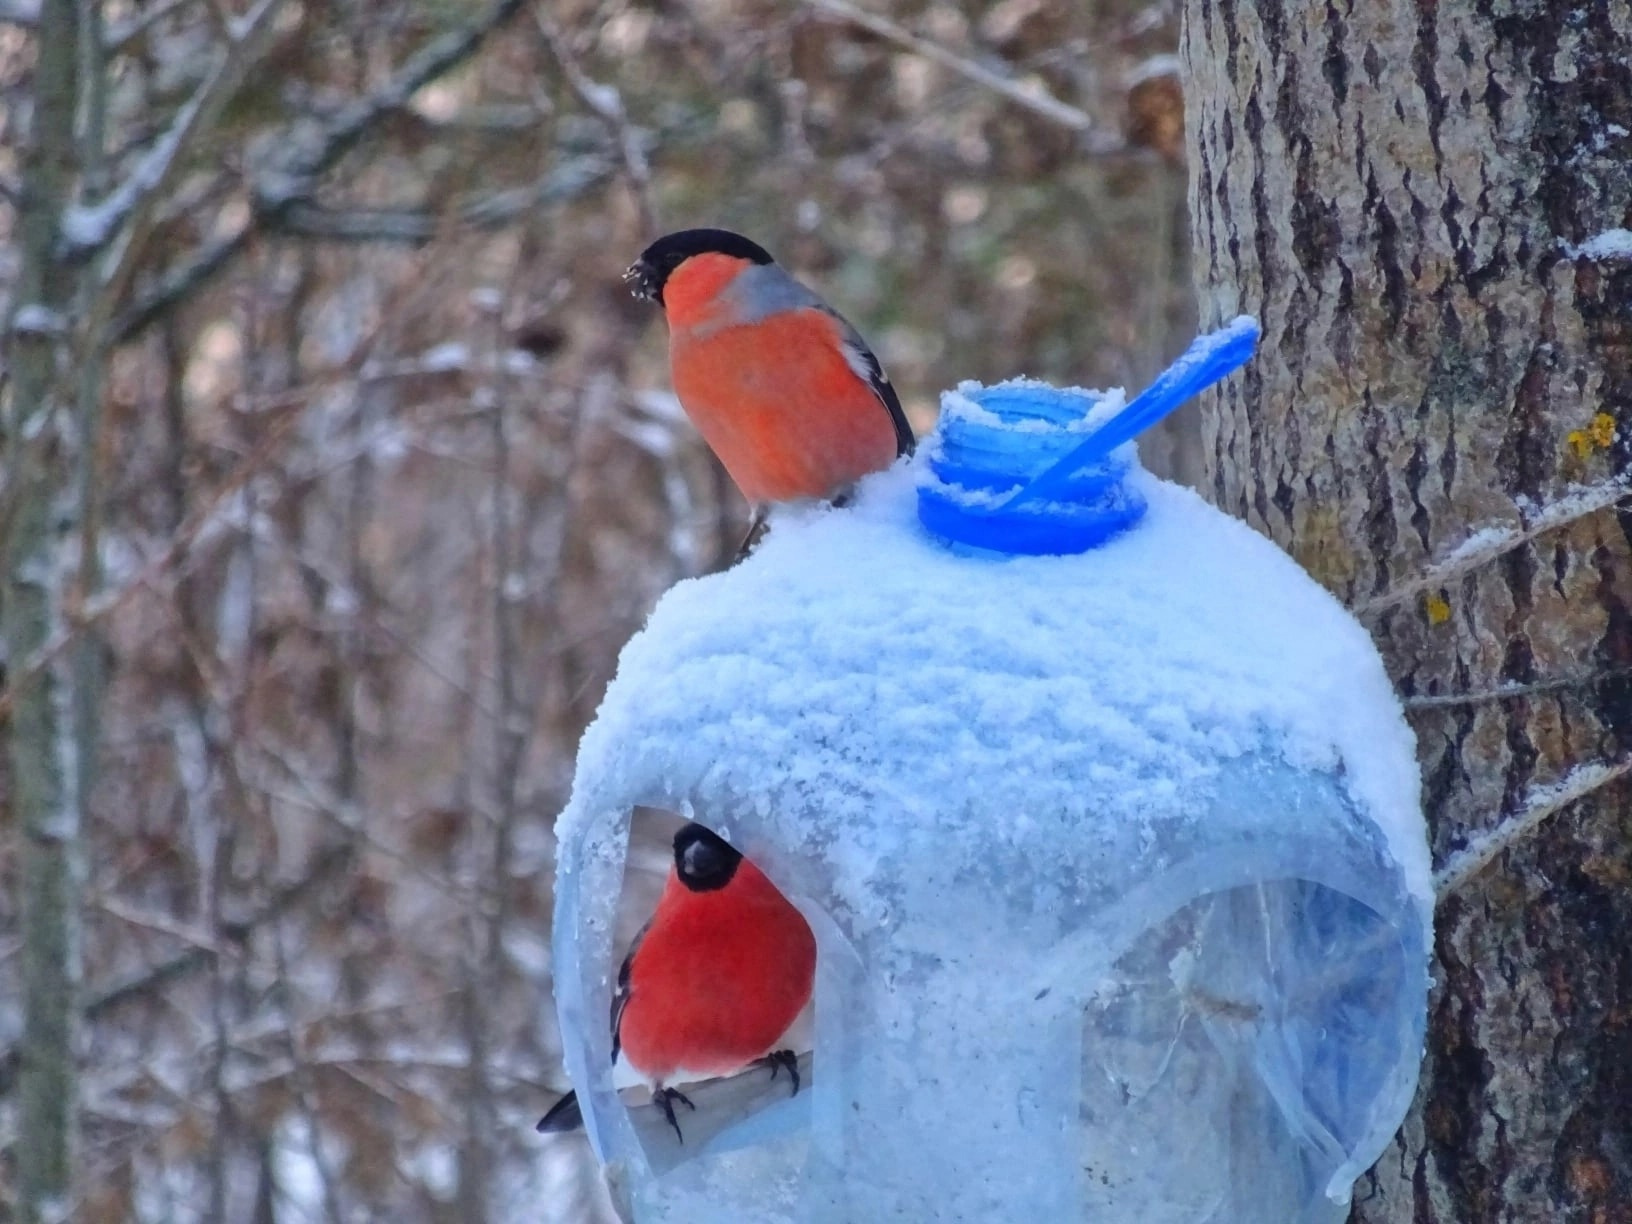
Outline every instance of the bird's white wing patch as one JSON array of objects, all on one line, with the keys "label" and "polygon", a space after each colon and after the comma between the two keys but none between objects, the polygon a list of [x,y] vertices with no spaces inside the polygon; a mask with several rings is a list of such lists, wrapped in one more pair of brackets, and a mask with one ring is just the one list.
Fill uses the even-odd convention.
[{"label": "bird's white wing patch", "polygon": [[883,373],[871,351],[856,333],[846,324],[842,329],[841,349],[847,364],[858,377],[870,384],[875,384],[880,381],[887,383],[888,379]]}]

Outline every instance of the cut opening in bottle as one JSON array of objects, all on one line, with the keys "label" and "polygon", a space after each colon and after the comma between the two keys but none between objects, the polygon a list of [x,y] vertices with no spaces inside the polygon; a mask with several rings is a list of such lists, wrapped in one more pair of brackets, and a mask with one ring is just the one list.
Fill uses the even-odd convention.
[{"label": "cut opening in bottle", "polygon": [[[1137,1219],[1147,1224],[1272,1218],[1292,1224],[1325,1224],[1346,1219],[1348,1188],[1378,1154],[1414,1081],[1411,1069],[1420,1043],[1420,951],[1397,926],[1350,896],[1316,883],[1291,878],[1203,894],[1139,936],[1097,987],[1085,1012],[1083,1054],[1084,1181],[1090,1218]],[[1182,1160],[1152,1160],[1161,1151],[1182,1152]]]},{"label": "cut opening in bottle", "polygon": [[[661,1219],[695,1197],[705,1195],[710,1179],[748,1159],[762,1166],[768,1190],[789,1191],[804,1175],[814,1063],[813,1038],[817,943],[806,917],[757,863],[705,824],[657,807],[636,807],[623,822],[628,838],[599,838],[598,871],[582,877],[586,894],[594,874],[607,886],[617,881],[615,907],[603,907],[611,937],[578,941],[587,955],[578,970],[587,1025],[600,1015],[608,1043],[588,1039],[591,1081],[581,1094],[586,1122],[604,1159],[646,1169],[633,1191],[643,1203],[641,1219]],[[605,982],[608,998],[604,1012],[594,1004],[594,983]],[[587,933],[596,931],[596,915],[584,912]]]}]

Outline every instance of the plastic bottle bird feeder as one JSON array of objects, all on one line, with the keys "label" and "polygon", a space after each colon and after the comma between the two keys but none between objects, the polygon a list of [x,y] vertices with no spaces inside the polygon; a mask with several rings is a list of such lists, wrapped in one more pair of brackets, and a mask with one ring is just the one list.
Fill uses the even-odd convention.
[{"label": "plastic bottle bird feeder", "polygon": [[[641,1221],[1107,1221],[1284,1224],[1345,1219],[1351,1184],[1385,1148],[1414,1094],[1426,1016],[1432,892],[1412,739],[1369,638],[1344,610],[1272,544],[1184,490],[1148,477],[1125,442],[1175,405],[1246,360],[1258,329],[1245,319],[1201,342],[1137,401],[1022,382],[949,393],[939,429],[914,462],[865,482],[852,507],[784,516],[753,556],[728,572],[677,585],[628,647],[580,754],[572,800],[560,823],[555,981],[569,1068],[591,1137]],[[680,1144],[612,1091],[607,1010],[620,955],[612,930],[630,813],[648,804],[706,823],[758,864],[808,918],[818,940],[813,1065],[797,1098],[759,1069],[740,1079],[768,1107],[705,1120]]]}]

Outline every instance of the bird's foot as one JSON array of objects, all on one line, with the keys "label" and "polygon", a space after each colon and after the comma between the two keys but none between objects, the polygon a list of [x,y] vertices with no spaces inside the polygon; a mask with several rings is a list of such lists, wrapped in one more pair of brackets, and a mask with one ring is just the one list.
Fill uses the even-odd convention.
[{"label": "bird's foot", "polygon": [[771,1071],[773,1081],[784,1068],[790,1077],[792,1084],[791,1095],[797,1095],[800,1087],[801,1079],[798,1067],[798,1056],[790,1049],[776,1050],[756,1061],[755,1066],[768,1066]]},{"label": "bird's foot", "polygon": [[669,1124],[674,1129],[678,1142],[684,1143],[683,1135],[675,1114],[673,1102],[677,1100],[689,1109],[696,1110],[693,1102],[677,1089],[666,1087],[659,1087],[653,1091],[653,1103],[661,1110]]},{"label": "bird's foot", "polygon": [[731,563],[733,566],[746,558],[757,546],[767,530],[768,509],[756,505],[748,530]]}]

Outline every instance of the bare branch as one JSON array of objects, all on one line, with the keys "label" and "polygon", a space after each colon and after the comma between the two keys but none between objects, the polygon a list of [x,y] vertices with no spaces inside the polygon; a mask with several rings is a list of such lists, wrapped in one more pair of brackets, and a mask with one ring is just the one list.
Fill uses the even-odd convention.
[{"label": "bare branch", "polygon": [[133,905],[116,897],[104,896],[92,902],[93,907],[129,925],[139,927],[168,937],[219,958],[224,950],[208,931],[173,918],[169,915]]},{"label": "bare branch", "polygon": [[546,15],[542,8],[534,8],[535,20],[546,46],[559,65],[565,78],[575,94],[604,124],[619,150],[625,175],[640,211],[643,231],[650,236],[656,234],[656,211],[651,189],[650,168],[639,131],[629,123],[622,97],[615,87],[595,82],[585,73],[566,37]]},{"label": "bare branch", "polygon": [[[420,245],[447,227],[428,211],[406,209],[347,212],[322,209],[303,199],[285,201],[276,213],[260,214],[237,230],[182,258],[112,321],[112,344],[126,343],[204,285],[239,255],[258,232],[327,238],[334,241],[387,242]],[[605,155],[585,155],[565,160],[535,183],[525,187],[496,191],[461,208],[457,224],[476,230],[501,228],[532,210],[574,200],[606,182],[616,167]]]},{"label": "bare branch", "polygon": [[244,772],[252,788],[265,796],[311,811],[325,818],[340,831],[419,878],[442,894],[457,900],[477,916],[485,916],[492,910],[491,901],[481,893],[422,865],[409,853],[373,835],[364,824],[357,804],[346,802],[297,763],[296,758],[262,736],[251,745],[240,745],[246,750],[252,746],[258,755],[271,762],[298,788],[298,794],[282,788],[258,769],[246,768]]},{"label": "bare branch", "polygon": [[423,245],[448,228],[446,223],[433,212],[417,209],[330,209],[304,200],[290,203],[266,227],[281,234],[339,242],[373,242]]},{"label": "bare branch", "polygon": [[[240,945],[261,929],[289,913],[351,867],[356,855],[349,845],[336,845],[318,853],[299,879],[279,888],[261,908],[246,918],[223,923],[221,934]],[[85,1004],[84,1013],[87,1020],[99,1020],[116,1010],[141,998],[154,996],[178,979],[204,968],[220,954],[220,947],[196,945],[125,981],[93,994]]]},{"label": "bare branch", "polygon": [[[216,950],[193,946],[147,969],[92,996],[84,1006],[83,1014],[87,1021],[99,1019],[135,1001],[159,995],[172,983],[203,969],[213,961]],[[9,1050],[4,1058],[9,1059],[13,1053]]]},{"label": "bare branch", "polygon": [[497,0],[470,22],[435,39],[408,58],[388,82],[365,97],[346,106],[326,124],[315,142],[296,152],[275,175],[266,176],[257,184],[260,204],[273,215],[291,203],[304,202],[311,195],[311,179],[334,165],[363,139],[382,119],[404,107],[419,90],[470,57],[489,33],[507,21],[521,6],[524,0]]},{"label": "bare branch", "polygon": [[[295,1010],[297,996],[292,990],[282,992],[283,1043],[291,1073],[289,1077],[297,1104],[304,1118],[311,1156],[316,1167],[326,1220],[336,1224],[344,1218],[340,1206],[339,1182],[324,1151],[323,1130],[313,1082],[311,1065],[305,1055],[303,1037]],[[282,929],[274,927],[272,942],[279,981],[292,981],[291,961]],[[224,1049],[231,1038],[222,1038],[221,1044]]]},{"label": "bare branch", "polygon": [[324,208],[305,200],[294,202],[267,223],[269,232],[347,242],[382,242],[420,245],[439,235],[461,227],[478,230],[496,229],[513,222],[536,208],[571,200],[606,182],[615,168],[605,156],[588,155],[568,160],[528,187],[497,191],[463,206],[452,219],[426,210],[404,209],[343,210]]},{"label": "bare branch", "polygon": [[104,48],[108,54],[116,54],[123,51],[155,25],[179,10],[191,4],[195,0],[160,0],[162,2],[144,6],[139,12],[109,28],[104,39]]},{"label": "bare branch", "polygon": [[[104,49],[111,54],[119,52],[164,18],[194,1],[192,0],[164,0],[143,9],[136,15],[115,25],[108,30],[103,43]],[[10,25],[31,29],[39,23],[39,0],[0,0],[0,25]]]},{"label": "bare branch", "polygon": [[1612,764],[1597,762],[1577,766],[1557,782],[1532,789],[1519,809],[1506,816],[1493,828],[1477,835],[1464,847],[1450,855],[1434,876],[1435,893],[1439,901],[1458,891],[1501,853],[1536,829],[1543,821],[1569,805],[1594,793],[1632,772],[1632,758],[1626,758]]},{"label": "bare branch", "polygon": [[[469,24],[433,40],[414,54],[382,88],[342,109],[312,142],[305,143],[284,163],[257,176],[251,192],[251,220],[236,231],[188,255],[161,276],[153,287],[113,318],[111,332],[112,344],[126,342],[214,277],[262,230],[301,232],[283,221],[287,213],[311,206],[317,177],[357,145],[379,121],[402,108],[420,88],[458,65],[475,52],[485,37],[516,12],[523,0],[498,0]],[[420,230],[399,220],[393,233],[380,240],[421,242]],[[502,224],[502,220],[484,221],[484,214],[473,206],[471,224]],[[526,207],[527,195],[516,202],[516,216]]]},{"label": "bare branch", "polygon": [[[64,258],[83,258],[107,245],[122,233],[140,230],[144,218],[159,197],[173,184],[184,157],[236,92],[250,68],[263,51],[281,0],[261,0],[236,26],[234,39],[148,152],[107,197],[94,205],[69,207],[61,220],[62,254]],[[139,243],[133,243],[121,253],[120,265],[134,261]],[[128,274],[117,268],[107,278],[114,287]]]},{"label": "bare branch", "polygon": [[819,14],[858,26],[957,73],[972,82],[990,90],[1035,113],[1075,132],[1085,133],[1095,126],[1092,117],[1086,112],[1062,101],[1037,84],[1004,76],[953,52],[945,47],[914,34],[886,18],[863,10],[844,0],[805,0]]},{"label": "bare branch", "polygon": [[133,597],[171,571],[236,492],[277,454],[281,445],[301,419],[298,412],[279,424],[219,487],[201,510],[173,534],[163,550],[122,586],[102,592],[86,601],[67,625],[11,671],[4,692],[0,692],[0,720],[9,715],[15,702],[88,627],[97,624],[127,604]]},{"label": "bare branch", "polygon": [[1402,704],[1409,710],[1463,707],[1545,695],[1573,688],[1588,688],[1632,675],[1632,666],[1594,669],[1529,683],[1515,683],[1478,691],[1414,696],[1403,699]]},{"label": "bare branch", "polygon": [[126,342],[198,290],[246,248],[254,234],[255,227],[252,221],[225,237],[213,240],[205,246],[185,256],[158,278],[154,285],[113,318],[110,328],[110,346]]},{"label": "bare branch", "polygon": [[[174,984],[212,966],[222,949],[195,943],[180,952],[113,985],[91,992],[81,1008],[84,1021],[96,1022],[133,1003],[157,997]],[[356,851],[349,845],[338,845],[318,852],[300,879],[278,889],[256,912],[241,920],[223,924],[221,935],[241,944],[267,925],[283,917],[353,866]],[[18,1050],[15,1045],[0,1049],[0,1095],[8,1090],[17,1065]]]},{"label": "bare branch", "polygon": [[1392,608],[1421,594],[1442,588],[1541,536],[1608,508],[1632,496],[1632,486],[1618,480],[1604,484],[1580,487],[1533,513],[1522,514],[1517,526],[1489,526],[1475,531],[1445,558],[1394,589],[1355,604],[1352,608],[1357,616],[1366,616]]}]

